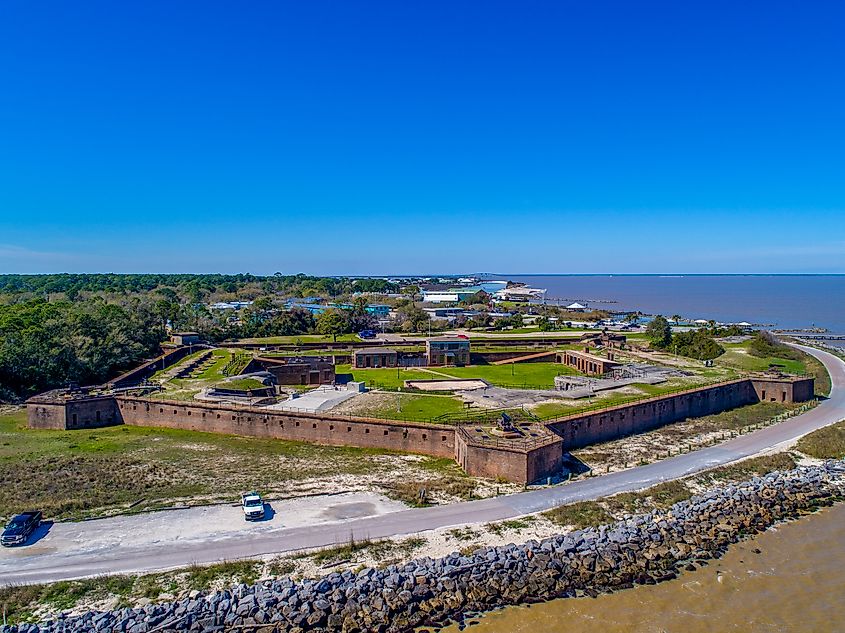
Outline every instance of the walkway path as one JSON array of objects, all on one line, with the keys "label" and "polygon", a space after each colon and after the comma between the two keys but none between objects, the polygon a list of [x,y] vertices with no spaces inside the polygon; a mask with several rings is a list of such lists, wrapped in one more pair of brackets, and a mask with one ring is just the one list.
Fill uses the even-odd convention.
[{"label": "walkway path", "polygon": [[550,350],[537,353],[533,353],[521,356],[492,362],[491,365],[500,365],[517,363],[529,360],[548,356],[552,356],[558,353],[554,350]]},{"label": "walkway path", "polygon": [[149,527],[145,542],[115,542],[106,547],[91,545],[85,534],[95,535],[118,519],[103,519],[80,524],[58,524],[34,546],[3,550],[0,554],[0,577],[4,583],[34,583],[113,573],[146,572],[203,563],[265,555],[300,549],[321,547],[347,542],[351,539],[378,538],[409,534],[448,526],[496,521],[545,510],[562,504],[594,499],[619,492],[636,490],[736,461],[791,442],[812,431],[845,418],[845,362],[830,353],[806,347],[802,348],[823,362],[830,373],[833,387],[829,398],[814,409],[786,421],[705,449],[681,455],[648,465],[550,488],[488,499],[420,509],[403,510],[375,516],[315,525],[285,527],[286,506],[280,503],[276,510],[281,516],[280,528],[259,531],[246,529],[238,534],[217,534],[195,538],[162,539],[155,525],[164,519],[161,512],[146,515]]}]

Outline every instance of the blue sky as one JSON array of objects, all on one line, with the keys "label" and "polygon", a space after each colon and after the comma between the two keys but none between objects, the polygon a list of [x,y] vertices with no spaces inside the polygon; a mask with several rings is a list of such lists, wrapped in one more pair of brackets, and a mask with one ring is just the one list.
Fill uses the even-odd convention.
[{"label": "blue sky", "polygon": [[845,38],[840,37],[845,8],[841,2],[321,2],[38,2],[6,0],[0,10],[0,272],[108,271],[363,274],[491,271],[516,273],[845,272]]}]

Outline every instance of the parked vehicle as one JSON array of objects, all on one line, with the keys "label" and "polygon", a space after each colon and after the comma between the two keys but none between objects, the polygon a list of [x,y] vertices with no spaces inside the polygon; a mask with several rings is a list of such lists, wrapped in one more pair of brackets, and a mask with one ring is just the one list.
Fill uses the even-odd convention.
[{"label": "parked vehicle", "polygon": [[242,493],[242,507],[244,514],[245,520],[259,520],[263,519],[265,515],[264,508],[264,502],[260,495],[254,491]]},{"label": "parked vehicle", "polygon": [[358,333],[359,338],[364,339],[372,339],[376,337],[376,332],[372,330],[366,329],[368,330],[362,330],[362,331]]},{"label": "parked vehicle", "polygon": [[0,542],[4,546],[11,546],[24,544],[40,525],[42,520],[42,511],[30,511],[14,516],[6,526],[0,538]]}]

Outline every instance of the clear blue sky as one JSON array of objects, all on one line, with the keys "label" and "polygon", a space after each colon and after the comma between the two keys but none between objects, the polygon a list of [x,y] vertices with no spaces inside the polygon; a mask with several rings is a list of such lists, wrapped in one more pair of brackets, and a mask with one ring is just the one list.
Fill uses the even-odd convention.
[{"label": "clear blue sky", "polygon": [[0,271],[223,272],[349,274],[440,272],[845,272],[845,4],[838,2],[634,2],[572,1],[397,2],[33,1],[5,0],[0,12]]}]

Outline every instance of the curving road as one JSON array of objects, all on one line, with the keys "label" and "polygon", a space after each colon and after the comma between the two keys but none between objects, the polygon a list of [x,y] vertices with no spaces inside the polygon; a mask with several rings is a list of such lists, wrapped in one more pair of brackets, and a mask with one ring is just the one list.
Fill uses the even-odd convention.
[{"label": "curving road", "polygon": [[176,513],[155,513],[132,518],[145,523],[146,539],[115,537],[106,544],[94,545],[83,536],[107,529],[123,518],[97,520],[79,524],[57,524],[33,546],[0,551],[0,584],[48,582],[112,573],[136,573],[165,570],[197,563],[207,563],[347,543],[352,535],[357,539],[404,535],[454,525],[496,521],[545,510],[563,504],[593,499],[620,492],[637,490],[739,460],[794,441],[807,433],[845,418],[845,363],[834,355],[814,348],[800,347],[823,362],[831,375],[832,389],[830,397],[814,409],[781,423],[725,442],[720,445],[673,457],[648,465],[550,488],[483,500],[419,509],[394,511],[376,516],[327,523],[222,533],[209,531],[195,538],[162,538],[155,535]]}]

